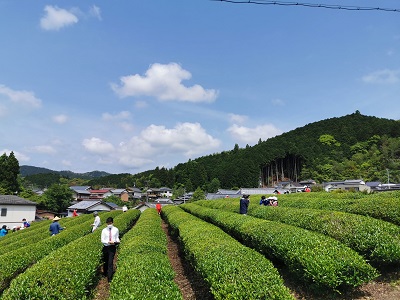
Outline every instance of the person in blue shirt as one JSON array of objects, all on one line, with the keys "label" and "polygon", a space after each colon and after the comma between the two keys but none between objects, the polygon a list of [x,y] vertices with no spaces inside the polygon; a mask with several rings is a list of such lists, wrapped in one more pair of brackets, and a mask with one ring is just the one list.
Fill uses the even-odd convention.
[{"label": "person in blue shirt", "polygon": [[49,229],[51,236],[53,236],[59,233],[60,231],[65,229],[65,227],[63,228],[57,221],[61,219],[57,216],[53,218],[53,220],[52,224],[51,224]]},{"label": "person in blue shirt", "polygon": [[247,215],[248,207],[250,202],[249,199],[249,195],[243,195],[243,196],[240,200],[240,214]]},{"label": "person in blue shirt", "polygon": [[3,225],[1,230],[0,231],[0,237],[3,236],[4,236],[8,233],[7,226],[5,225]]}]

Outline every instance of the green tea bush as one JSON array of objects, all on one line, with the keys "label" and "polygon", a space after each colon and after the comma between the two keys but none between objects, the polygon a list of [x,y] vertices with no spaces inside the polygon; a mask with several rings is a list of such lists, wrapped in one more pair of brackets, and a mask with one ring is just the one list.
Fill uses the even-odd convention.
[{"label": "green tea bush", "polygon": [[178,286],[173,282],[175,274],[170,264],[167,254],[167,239],[165,234],[161,227],[161,219],[155,209],[147,209],[141,215],[135,226],[127,233],[124,236],[119,247],[118,254],[117,269],[110,286],[110,299],[120,300],[131,299],[140,300],[155,299],[166,299],[176,300],[183,299]]},{"label": "green tea bush", "polygon": [[327,287],[334,289],[350,286],[358,286],[377,277],[379,273],[358,254],[350,248],[327,236],[282,223],[264,220],[216,209],[212,209],[193,204],[183,204],[182,209],[218,226],[248,246],[253,248],[272,259],[284,262],[292,273],[300,279],[313,283],[320,288]]},{"label": "green tea bush", "polygon": [[[13,280],[10,286],[4,293],[0,299],[5,300],[18,299],[22,300],[35,299],[52,300],[71,299],[91,299],[91,288],[96,284],[98,277],[98,272],[101,262],[102,250],[102,245],[100,241],[101,229],[106,225],[104,225],[92,233],[77,239],[70,243],[54,251],[48,255],[39,262]],[[111,216],[114,217],[114,225],[120,229],[120,234],[126,232],[140,215],[140,211],[136,210],[131,210],[125,213],[121,213],[121,211],[113,211],[103,214],[104,218]],[[82,223],[81,226],[86,226],[86,223]]]},{"label": "green tea bush", "polygon": [[[263,206],[257,205],[253,202],[249,208],[248,215],[263,219],[280,222],[314,231],[330,236],[358,252],[366,258],[377,264],[400,263],[400,227],[391,223],[365,216],[335,211],[309,209],[303,208],[279,207]],[[238,210],[239,204],[235,202],[223,200],[199,201],[195,204],[197,204],[211,208],[218,208],[233,212]]]},{"label": "green tea bush", "polygon": [[182,246],[186,257],[193,266],[196,271],[203,277],[210,287],[210,291],[216,300],[234,299],[244,299],[248,300],[255,299],[295,299],[284,285],[283,281],[274,267],[271,262],[259,253],[251,249],[244,246],[217,227],[201,220],[183,211],[179,207],[173,206],[165,206],[162,212],[174,233],[178,234]]}]

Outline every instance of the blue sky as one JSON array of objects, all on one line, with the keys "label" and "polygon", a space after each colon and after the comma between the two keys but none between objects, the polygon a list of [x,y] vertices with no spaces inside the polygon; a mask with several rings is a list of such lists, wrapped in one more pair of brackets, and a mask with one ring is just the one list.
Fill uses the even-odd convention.
[{"label": "blue sky", "polygon": [[[209,0],[86,1],[0,0],[0,153],[14,152],[20,164],[78,172],[100,170],[112,173],[135,173],[160,167],[170,168],[194,158],[233,149],[235,144],[244,147],[319,120],[347,115],[359,110],[362,114],[400,120],[400,12],[366,11],[352,11],[271,5],[237,4]],[[308,0],[307,3],[349,5],[364,7],[400,8],[399,0],[336,0]]]}]

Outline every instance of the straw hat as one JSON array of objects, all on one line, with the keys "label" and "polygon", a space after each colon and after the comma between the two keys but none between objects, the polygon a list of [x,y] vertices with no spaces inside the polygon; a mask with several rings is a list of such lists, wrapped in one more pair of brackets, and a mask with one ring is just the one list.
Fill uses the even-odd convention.
[{"label": "straw hat", "polygon": [[56,221],[61,219],[57,216],[53,218],[53,221]]}]

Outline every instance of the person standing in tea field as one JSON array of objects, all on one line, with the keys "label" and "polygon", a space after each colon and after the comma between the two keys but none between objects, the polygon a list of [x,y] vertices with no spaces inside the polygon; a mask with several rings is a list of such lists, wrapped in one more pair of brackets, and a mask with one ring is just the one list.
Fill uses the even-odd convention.
[{"label": "person standing in tea field", "polygon": [[103,255],[103,275],[107,277],[109,283],[112,280],[114,269],[113,263],[116,251],[116,245],[120,244],[119,233],[119,229],[113,225],[113,219],[114,218],[110,217],[106,219],[107,227],[102,230],[101,235],[101,242],[103,245],[102,253]]},{"label": "person standing in tea field", "polygon": [[49,228],[49,229],[51,236],[53,236],[59,234],[60,231],[65,229],[65,227],[63,228],[57,221],[61,219],[57,216],[53,218],[53,221]]},{"label": "person standing in tea field", "polygon": [[97,211],[95,211],[94,213],[93,211],[94,218],[95,216],[94,223],[90,226],[92,226],[92,232],[93,232],[101,225],[101,221]]},{"label": "person standing in tea field", "polygon": [[240,200],[240,214],[247,215],[248,207],[250,202],[249,199],[249,195],[243,195],[243,196]]}]

